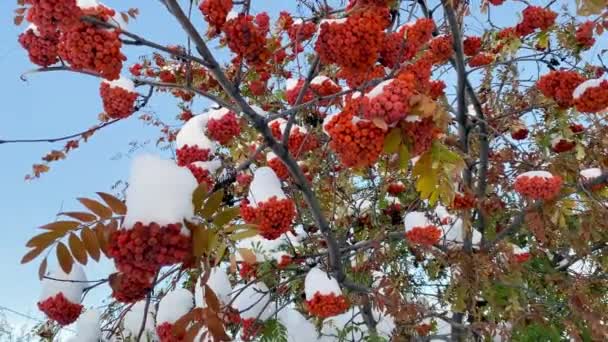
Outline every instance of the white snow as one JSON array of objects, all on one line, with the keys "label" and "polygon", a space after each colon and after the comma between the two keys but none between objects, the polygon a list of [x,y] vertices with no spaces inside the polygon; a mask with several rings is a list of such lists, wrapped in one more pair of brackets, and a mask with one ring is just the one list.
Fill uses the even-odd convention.
[{"label": "white snow", "polygon": [[292,90],[296,88],[300,80],[298,79],[290,78],[286,80],[286,91],[288,91]]},{"label": "white snow", "polygon": [[551,142],[551,146],[554,147],[559,144],[562,140],[567,141],[571,141],[571,139],[568,139],[560,135],[553,135],[552,138]]},{"label": "white snow", "polygon": [[477,113],[474,106],[471,104],[472,105],[468,105],[467,110],[469,116],[476,117],[477,115]]},{"label": "white snow", "polygon": [[337,280],[331,276],[326,272],[317,267],[310,269],[305,278],[304,287],[306,298],[306,300],[311,300],[318,291],[322,295],[328,295],[333,293],[337,296],[341,295],[342,293],[341,289]]},{"label": "white snow", "polygon": [[415,122],[419,122],[423,120],[417,115],[408,115],[407,117],[406,115],[405,121],[408,122],[412,123]]},{"label": "white snow", "polygon": [[254,172],[254,176],[249,189],[248,200],[250,205],[256,207],[257,203],[266,201],[275,195],[279,199],[285,199],[286,197],[282,189],[280,180],[275,173],[270,167],[260,167]]},{"label": "white snow", "polygon": [[[132,336],[137,336],[142,326],[146,302],[146,300],[142,300],[134,304],[125,315],[123,322],[124,329],[126,330],[126,333]],[[145,327],[143,336],[148,336],[155,337],[155,309],[152,302],[148,307],[146,318]]]},{"label": "white snow", "polygon": [[416,227],[425,227],[434,224],[426,216],[424,212],[417,212],[416,211],[407,213],[404,217],[404,221],[405,231],[407,232],[411,230]]},{"label": "white snow", "polygon": [[600,168],[588,168],[590,169],[585,169],[580,171],[580,175],[587,180],[590,180],[598,177],[602,175],[602,172]]},{"label": "white snow", "polygon": [[[348,335],[348,340],[358,341],[363,340],[363,337],[367,335],[367,328],[365,324],[359,308],[358,307],[354,307],[344,313],[327,319],[323,322],[322,333],[329,336],[337,336],[339,332],[344,330],[346,328],[352,327]],[[394,317],[382,313],[378,310],[373,310],[372,314],[377,323],[376,329],[379,335],[389,340],[395,327]]]},{"label": "white snow", "polygon": [[255,112],[260,115],[265,117],[268,116],[268,112],[264,110],[258,106],[254,105],[250,105],[250,106],[254,111]]},{"label": "white snow", "polygon": [[100,316],[97,310],[90,309],[82,313],[78,319],[76,323],[76,334],[71,341],[78,342],[98,342],[101,338],[102,333],[100,323]]},{"label": "white snow", "polygon": [[278,158],[276,154],[273,152],[268,152],[266,156],[266,160],[269,161],[274,160],[272,159]]},{"label": "white snow", "polygon": [[340,19],[325,19],[321,20],[320,25],[325,24],[323,23],[332,24],[341,24],[346,23],[347,19],[348,18],[342,18]]},{"label": "white snow", "polygon": [[216,158],[210,161],[204,161],[206,162],[198,161],[191,164],[193,165],[209,171],[212,175],[214,173],[222,167],[222,163],[220,159]]},{"label": "white snow", "polygon": [[53,297],[61,292],[65,298],[72,303],[79,304],[81,300],[82,293],[87,284],[83,282],[87,280],[86,276],[82,267],[79,265],[74,264],[70,273],[67,274],[60,268],[51,272],[48,272],[47,277],[54,278],[52,279],[44,278],[41,282],[42,289],[40,299],[42,301],[50,297]]},{"label": "white snow", "polygon": [[526,177],[531,178],[538,177],[548,179],[553,178],[553,176],[550,172],[544,171],[528,171],[517,176],[516,179],[518,179],[521,177]]},{"label": "white snow", "polygon": [[353,98],[353,100],[358,98],[362,96],[362,93],[359,91],[357,91],[353,93],[351,97],[352,100]]},{"label": "white snow", "polygon": [[260,315],[270,301],[270,295],[268,287],[264,283],[259,282],[250,285],[246,284],[240,284],[236,286],[232,292],[232,298],[234,299],[232,306],[240,312],[241,318],[245,319],[256,318]]},{"label": "white snow", "polygon": [[193,214],[192,193],[197,187],[197,181],[188,169],[177,166],[173,161],[160,159],[159,157],[151,155],[140,155],[134,159],[131,170],[129,185],[126,191],[126,205],[128,210],[122,227],[131,227],[140,220],[144,225],[154,222],[162,226],[172,223],[181,223],[184,218],[190,218]]},{"label": "white snow", "polygon": [[327,135],[329,135],[328,131],[327,131],[326,127],[329,123],[334,117],[337,114],[333,114],[331,115],[327,115],[324,119],[322,125],[323,132]]},{"label": "white snow", "polygon": [[[206,283],[213,291],[221,303],[225,305],[230,302],[230,296],[232,291],[232,287],[226,271],[219,267],[215,267],[211,269],[209,277]],[[201,279],[200,276],[196,284],[195,295],[195,302],[197,307],[206,307],[206,303],[204,297],[204,289],[201,285]]]},{"label": "white snow", "polygon": [[587,89],[592,88],[599,87],[602,81],[602,79],[590,79],[582,83],[574,89],[573,94],[572,94],[574,99],[578,99],[579,98],[584,94]]},{"label": "white snow", "polygon": [[158,307],[157,321],[159,325],[167,322],[171,324],[175,323],[180,318],[189,312],[193,308],[194,300],[192,293],[186,289],[182,288],[176,288],[176,289],[167,293],[161,300]]},{"label": "white snow", "polygon": [[30,24],[26,27],[25,32],[26,32],[31,29],[36,36],[39,36],[40,34],[38,27],[34,24],[32,24],[34,23]]},{"label": "white snow", "polygon": [[287,123],[287,120],[286,120],[282,118],[276,118],[278,119],[271,120],[268,124],[269,127],[273,126],[275,123],[279,123],[279,127],[280,127]]},{"label": "white snow", "polygon": [[205,115],[196,115],[183,125],[176,137],[176,144],[178,149],[185,145],[192,146],[196,146],[202,149],[209,149],[213,153],[216,149],[217,145],[205,135],[206,130],[206,126],[209,116]]},{"label": "white snow", "polygon": [[[442,239],[444,239],[448,246],[454,246],[454,244],[462,244],[464,241],[465,234],[464,232],[463,221],[459,218],[452,222],[446,225],[442,225],[443,235]],[[477,246],[480,242],[482,237],[480,232],[473,228],[472,228],[472,244]]]},{"label": "white snow", "polygon": [[522,248],[517,245],[513,244],[510,244],[510,245],[512,249],[513,254],[517,255],[524,254],[529,252],[529,250],[526,246],[526,248]]},{"label": "white snow", "polygon": [[376,97],[381,94],[382,94],[384,87],[392,83],[394,79],[389,79],[391,80],[386,80],[382,82],[377,85],[369,92],[364,96],[368,98],[372,99]]},{"label": "white snow", "polygon": [[120,76],[120,78],[116,80],[111,81],[103,80],[103,82],[108,84],[111,88],[121,88],[127,91],[131,92],[135,92],[135,86],[132,80],[127,78],[123,76]]},{"label": "white snow", "polygon": [[314,77],[311,82],[311,85],[322,85],[325,81],[329,81],[333,84],[335,84],[331,79],[325,76],[321,75]]},{"label": "white snow", "polygon": [[226,18],[226,22],[227,21],[234,19],[238,17],[239,13],[235,11],[230,11],[227,16]]},{"label": "white snow", "polygon": [[[221,119],[222,117],[230,112],[230,110],[226,108],[220,108],[216,109],[210,109],[206,114],[207,118],[209,119]],[[205,125],[206,127],[206,122]]]},{"label": "white snow", "polygon": [[298,19],[294,19],[293,21],[293,25],[299,25],[303,24],[303,20],[299,18]]},{"label": "white snow", "polygon": [[84,10],[87,9],[93,9],[101,5],[100,4],[97,0],[77,0],[76,3],[79,8]]},{"label": "white snow", "polygon": [[[283,253],[280,249],[284,246],[288,246],[290,244],[296,247],[300,245],[300,240],[307,236],[303,233],[299,233],[299,236],[295,236],[290,232],[288,232],[277,239],[273,240],[268,240],[259,235],[237,241],[237,248],[245,248],[253,251],[258,261],[268,261],[277,259]],[[238,252],[236,255],[237,261],[243,261],[241,256]]]},{"label": "white snow", "polygon": [[279,320],[287,330],[288,340],[290,342],[307,342],[316,341],[318,337],[318,334],[315,326],[298,311],[291,307],[287,307],[279,311],[277,315]]},{"label": "white snow", "polygon": [[[307,129],[303,127],[296,124],[292,124],[292,126],[290,130],[290,134],[292,134],[298,131],[302,132],[303,133],[307,133]],[[285,131],[287,125],[287,121],[283,120],[280,125],[280,131],[283,132]]]}]

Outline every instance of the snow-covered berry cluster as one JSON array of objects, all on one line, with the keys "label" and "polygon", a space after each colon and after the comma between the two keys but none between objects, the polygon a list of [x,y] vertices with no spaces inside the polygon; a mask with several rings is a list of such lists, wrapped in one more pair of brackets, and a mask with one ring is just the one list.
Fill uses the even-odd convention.
[{"label": "snow-covered berry cluster", "polygon": [[227,145],[232,139],[240,134],[241,129],[238,117],[235,113],[224,108],[212,111],[208,114],[209,118],[206,127],[209,138],[218,142],[222,145]]},{"label": "snow-covered berry cluster", "polygon": [[103,81],[100,86],[100,95],[102,99],[104,110],[108,117],[115,119],[125,118],[131,115],[135,109],[134,105],[138,95],[134,90],[134,83],[130,80],[122,77],[115,81]]},{"label": "snow-covered berry cluster", "polygon": [[306,276],[304,286],[308,311],[311,315],[321,318],[326,318],[338,315],[346,311],[350,305],[347,298],[343,295],[337,280],[317,267],[310,270]]},{"label": "snow-covered berry cluster", "polygon": [[550,9],[537,6],[528,6],[523,10],[522,15],[522,21],[516,25],[515,29],[518,35],[522,37],[534,33],[538,29],[542,30],[546,30],[554,24],[557,14]]},{"label": "snow-covered berry cluster", "polygon": [[522,174],[517,177],[514,183],[514,189],[522,195],[528,198],[538,200],[550,200],[559,194],[563,181],[559,175],[554,175],[545,171],[530,171]]},{"label": "snow-covered berry cluster", "polygon": [[[289,105],[295,105],[299,94],[304,86],[305,80],[301,79],[290,79],[286,81],[285,97]],[[300,103],[304,103],[308,102],[312,100],[314,95],[309,86],[304,93]]]},{"label": "snow-covered berry cluster", "polygon": [[573,104],[573,93],[576,88],[585,81],[585,78],[575,71],[559,70],[554,70],[544,75],[537,81],[536,85],[543,95],[552,99],[562,108],[570,108]]},{"label": "snow-covered berry cluster", "polygon": [[608,106],[608,80],[592,79],[584,82],[579,85],[573,90],[574,105],[576,109],[582,112],[594,113],[605,110]]},{"label": "snow-covered berry cluster", "polygon": [[82,312],[83,306],[80,304],[83,291],[86,284],[86,277],[82,268],[77,265],[73,265],[69,274],[60,269],[49,273],[42,281],[42,291],[39,302],[37,304],[39,309],[46,314],[48,318],[53,320],[63,326],[75,322]]},{"label": "snow-covered berry cluster", "polygon": [[28,51],[29,58],[31,62],[40,66],[45,67],[52,65],[58,62],[58,54],[57,45],[59,41],[59,33],[55,31],[48,32],[43,34],[32,24],[26,31],[19,36],[19,42],[22,46],[22,47]]},{"label": "snow-covered berry cluster", "polygon": [[436,244],[441,238],[442,232],[437,226],[433,225],[427,225],[429,226],[420,227],[416,226],[406,232],[406,236],[409,242],[416,244],[427,246],[431,246]]},{"label": "snow-covered berry cluster", "polygon": [[402,77],[382,82],[375,87],[362,98],[362,104],[363,116],[368,119],[380,118],[390,125],[394,124],[407,116],[410,111],[410,99],[416,92],[413,75],[407,74],[408,77]]},{"label": "snow-covered berry cluster", "polygon": [[77,303],[73,303],[65,298],[64,293],[59,293],[54,296],[38,302],[38,308],[47,315],[47,317],[55,321],[61,325],[68,325],[75,322],[82,312],[83,306]]}]

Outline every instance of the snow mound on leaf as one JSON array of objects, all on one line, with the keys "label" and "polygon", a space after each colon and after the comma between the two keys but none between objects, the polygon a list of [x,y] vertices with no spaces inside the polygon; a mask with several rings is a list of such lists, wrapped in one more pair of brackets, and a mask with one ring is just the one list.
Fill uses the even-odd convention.
[{"label": "snow mound on leaf", "polygon": [[199,161],[192,163],[193,165],[209,171],[212,175],[214,173],[221,168],[222,164],[221,160],[217,158],[210,161]]},{"label": "snow mound on leaf", "polygon": [[132,165],[128,188],[126,192],[126,205],[128,209],[123,226],[132,227],[138,220],[144,224],[155,222],[162,226],[172,223],[181,223],[184,218],[190,218],[193,214],[194,210],[191,198],[193,192],[197,187],[197,181],[188,169],[179,167],[173,162],[169,160],[164,160],[152,155],[142,155],[135,158]]},{"label": "snow mound on leaf", "polygon": [[310,269],[305,278],[304,288],[306,297],[306,300],[311,300],[318,291],[322,295],[328,295],[332,293],[339,297],[342,293],[341,289],[337,280],[331,276],[326,272],[317,267]]},{"label": "snow mound on leaf", "polygon": [[539,177],[547,179],[553,178],[553,176],[550,172],[544,171],[528,171],[517,176],[516,179],[518,179],[521,177],[529,177],[527,178]]},{"label": "snow mound on leaf", "polygon": [[[231,306],[239,311],[242,319],[256,318],[265,311],[267,307],[270,307],[270,295],[268,287],[263,283],[259,282],[251,285],[245,284],[240,284],[233,289],[232,296],[233,302]],[[259,318],[263,319],[264,314]]]},{"label": "snow mound on leaf", "polygon": [[100,315],[97,310],[91,309],[81,314],[76,323],[76,333],[74,337],[69,341],[76,342],[97,342],[101,339],[102,335],[100,323]]},{"label": "snow mound on leaf", "polygon": [[77,304],[81,302],[82,293],[87,284],[85,282],[87,279],[83,269],[80,265],[73,264],[71,273],[67,274],[60,268],[48,273],[46,276],[53,279],[44,278],[41,282],[42,288],[40,300],[44,300],[50,297],[53,297],[61,292],[65,298],[72,303]]},{"label": "snow mound on leaf", "polygon": [[208,149],[213,153],[216,149],[217,145],[205,135],[206,127],[209,117],[208,115],[196,115],[187,121],[182,127],[176,136],[176,144],[179,149],[185,145],[192,146],[196,146],[201,149]]},{"label": "snow mound on leaf", "polygon": [[598,87],[601,85],[602,79],[589,79],[579,85],[574,89],[573,94],[572,94],[574,99],[578,99],[579,98],[584,94],[587,89]]},{"label": "snow mound on leaf", "polygon": [[127,91],[131,92],[135,92],[135,86],[132,80],[128,78],[121,76],[120,77],[120,78],[116,80],[111,81],[105,80],[103,80],[103,82],[108,84],[111,88],[121,88]]},{"label": "snow mound on leaf", "polygon": [[404,224],[406,232],[409,231],[415,227],[425,227],[434,224],[426,216],[424,212],[410,212],[405,215],[404,220]]},{"label": "snow mound on leaf", "polygon": [[168,323],[173,324],[180,318],[189,312],[194,307],[194,299],[191,292],[183,288],[178,288],[167,293],[161,300],[159,304],[157,318],[158,324]]},{"label": "snow mound on leaf", "polygon": [[[218,267],[215,267],[211,269],[209,277],[206,283],[213,291],[221,303],[225,305],[229,304],[231,297],[232,287],[226,271]],[[205,290],[201,284],[201,279],[200,276],[196,284],[195,297],[195,302],[197,307],[207,307],[204,295]]]},{"label": "snow mound on leaf", "polygon": [[257,203],[266,201],[275,195],[279,199],[285,199],[286,197],[282,189],[280,180],[274,171],[269,167],[260,167],[254,172],[254,176],[249,189],[248,200],[251,206],[257,206]]},{"label": "snow mound on leaf", "polygon": [[[134,336],[138,336],[138,335],[143,323],[144,314],[146,303],[145,299],[134,304],[125,315],[123,322],[123,325],[128,335]],[[146,315],[145,314],[146,320],[143,335],[141,336],[149,336],[151,341],[156,341],[155,326],[155,311],[153,303],[150,303]]]},{"label": "snow mound on leaf", "polygon": [[286,308],[278,312],[278,319],[280,322],[287,330],[287,340],[290,342],[301,342],[318,341],[318,333],[313,323],[308,320],[298,311],[291,307],[286,307]]},{"label": "snow mound on leaf", "polygon": [[599,177],[602,175],[602,172],[600,168],[588,168],[590,169],[585,169],[580,171],[580,174],[584,179],[589,180]]}]

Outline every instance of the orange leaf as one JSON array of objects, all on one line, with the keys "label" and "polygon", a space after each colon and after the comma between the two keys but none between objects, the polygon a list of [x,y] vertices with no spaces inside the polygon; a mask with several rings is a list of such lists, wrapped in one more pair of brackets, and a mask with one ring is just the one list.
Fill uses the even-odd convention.
[{"label": "orange leaf", "polygon": [[112,214],[112,210],[105,206],[99,202],[91,199],[85,198],[78,198],[78,202],[79,201],[86,207],[98,216],[103,219],[111,218]]},{"label": "orange leaf", "polygon": [[71,252],[74,257],[80,264],[85,265],[87,264],[87,253],[84,246],[83,242],[73,233],[71,233],[68,239],[68,244]]},{"label": "orange leaf", "polygon": [[205,285],[204,290],[205,288],[204,293],[205,301],[210,309],[211,309],[215,312],[220,312],[220,304],[219,300],[213,290],[207,285]]},{"label": "orange leaf", "polygon": [[386,132],[387,130],[388,132],[388,125],[382,118],[376,117],[372,119],[372,123],[377,127],[381,129]]},{"label": "orange leaf", "polygon": [[98,244],[103,253],[107,256],[107,246],[108,242],[107,242],[109,237],[107,233],[108,228],[102,224],[98,224],[93,229],[97,238]]},{"label": "orange leaf", "polygon": [[47,262],[47,258],[45,257],[41,263],[38,270],[38,276],[41,281],[46,273],[48,263]]},{"label": "orange leaf", "polygon": [[17,26],[21,25],[24,19],[24,16],[22,15],[18,15],[14,17],[14,24]]},{"label": "orange leaf", "polygon": [[224,327],[220,318],[215,314],[208,314],[207,317],[207,323],[208,329],[211,334],[215,340],[224,341],[231,341],[230,337],[226,333]]},{"label": "orange leaf", "polygon": [[86,212],[62,212],[64,213],[60,213],[60,215],[67,216],[81,221],[82,222],[92,222],[96,220],[98,218],[94,215]]},{"label": "orange leaf", "polygon": [[60,265],[63,271],[67,274],[71,272],[73,264],[73,259],[66,245],[61,242],[58,243],[56,250],[57,258]]},{"label": "orange leaf", "polygon": [[[191,327],[190,327],[185,335],[183,340],[186,341],[194,341],[198,334],[201,329],[206,325],[202,322],[197,322]],[[201,341],[208,341],[206,340],[204,335],[207,333],[205,332],[204,331]]]},{"label": "orange leaf", "polygon": [[113,195],[102,192],[97,192],[97,193],[103,200],[112,210],[115,213],[119,215],[125,215],[127,211],[127,208],[124,202],[114,196]]},{"label": "orange leaf", "polygon": [[241,256],[246,263],[251,264],[255,264],[257,261],[256,255],[249,249],[243,248],[239,248],[238,251]]},{"label": "orange leaf", "polygon": [[22,259],[20,264],[24,264],[29,262],[36,258],[39,254],[47,248],[36,247],[28,252]]},{"label": "orange leaf", "polygon": [[58,232],[62,232],[63,234],[67,233],[67,232],[75,229],[80,226],[80,222],[74,221],[57,221],[50,223],[40,227],[42,229],[54,231]]},{"label": "orange leaf", "polygon": [[81,238],[88,253],[95,261],[99,261],[100,253],[100,249],[96,234],[92,230],[86,227],[81,230]]},{"label": "orange leaf", "polygon": [[35,236],[30,239],[26,244],[27,247],[36,247],[45,248],[52,244],[55,240],[66,234],[59,231],[50,231]]}]

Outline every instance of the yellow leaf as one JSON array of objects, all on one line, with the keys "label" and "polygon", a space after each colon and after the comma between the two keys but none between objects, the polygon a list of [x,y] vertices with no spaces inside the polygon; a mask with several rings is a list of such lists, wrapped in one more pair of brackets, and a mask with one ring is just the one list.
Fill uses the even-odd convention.
[{"label": "yellow leaf", "polygon": [[212,193],[206,201],[200,213],[201,216],[205,218],[210,218],[219,208],[224,197],[224,193],[223,189]]},{"label": "yellow leaf", "polygon": [[204,255],[208,251],[209,237],[210,237],[209,230],[201,226],[195,225],[191,227],[192,235],[193,251],[193,255],[198,257]]},{"label": "yellow leaf", "polygon": [[227,224],[234,219],[238,217],[240,212],[240,208],[236,207],[231,207],[233,208],[225,208],[223,209],[218,213],[214,216],[213,224],[218,227],[222,227]]},{"label": "yellow leaf", "polygon": [[55,240],[63,236],[65,233],[58,231],[50,231],[38,235],[31,238],[26,244],[27,247],[38,247],[45,248],[52,244]]},{"label": "yellow leaf", "polygon": [[406,170],[408,169],[410,157],[409,150],[408,146],[407,146],[403,144],[399,146],[399,166],[402,170]]},{"label": "yellow leaf", "polygon": [[397,127],[393,127],[390,131],[386,136],[384,140],[384,152],[389,154],[396,153],[401,142],[401,130]]},{"label": "yellow leaf", "polygon": [[258,235],[258,231],[255,229],[250,229],[242,231],[235,233],[234,233],[229,236],[230,240],[234,241],[238,241],[244,239]]},{"label": "yellow leaf", "polygon": [[256,255],[249,249],[245,248],[239,248],[238,251],[244,261],[249,264],[255,264],[257,261]]},{"label": "yellow leaf", "polygon": [[80,222],[74,221],[56,221],[40,227],[42,229],[54,231],[63,233],[64,234],[71,230],[73,230],[80,226]]},{"label": "yellow leaf", "polygon": [[208,191],[206,183],[202,182],[204,183],[199,184],[197,188],[194,191],[192,197],[192,202],[196,211],[198,212],[202,207],[206,194],[207,196],[207,191]]}]

